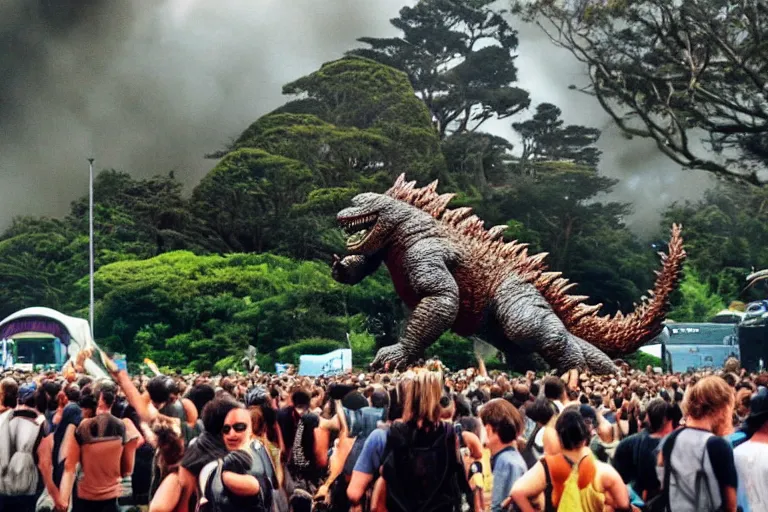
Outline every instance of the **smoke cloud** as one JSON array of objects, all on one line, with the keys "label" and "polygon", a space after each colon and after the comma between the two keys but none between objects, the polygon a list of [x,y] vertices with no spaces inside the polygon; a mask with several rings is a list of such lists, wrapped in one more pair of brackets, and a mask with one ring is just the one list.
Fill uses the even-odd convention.
[{"label": "smoke cloud", "polygon": [[[581,92],[568,89],[568,85],[586,86],[589,82],[585,67],[566,50],[555,46],[538,27],[513,20],[509,20],[519,31],[520,44],[518,50],[519,86],[531,92],[532,107],[542,102],[552,103],[561,108],[565,123],[595,127],[602,131],[598,144],[602,154],[599,170],[604,175],[620,180],[607,200],[632,203],[634,212],[626,221],[631,230],[643,237],[658,235],[661,212],[673,202],[697,199],[716,182],[707,173],[682,169],[660,152],[653,141],[636,138],[628,140],[604,111],[595,99]],[[497,121],[493,128],[513,141],[515,136],[507,121],[501,124]]]},{"label": "smoke cloud", "polygon": [[[215,163],[202,157],[207,152],[220,149],[254,120],[282,104],[281,85],[310,72],[356,46],[355,40],[362,36],[386,37],[397,33],[389,23],[405,2],[401,0],[289,0],[132,0],[31,0],[0,3],[0,178],[0,229],[18,215],[62,215],[72,200],[87,193],[87,157],[94,156],[96,169],[113,168],[127,171],[139,178],[173,170],[186,185],[193,186]],[[566,88],[571,83],[584,83],[583,70],[567,51],[555,48],[536,27],[516,22],[521,38],[518,61],[520,85],[531,92],[534,104],[545,101],[561,106],[566,122],[603,128],[601,171],[622,180],[610,198],[634,203],[636,212],[629,224],[640,233],[653,233],[658,227],[659,210],[674,200],[698,197],[710,182],[700,174],[683,174],[647,141],[628,141],[609,125],[607,117],[593,99]],[[514,138],[508,120],[488,124],[491,131]]]},{"label": "smoke cloud", "polygon": [[208,151],[220,149],[253,121],[284,102],[281,85],[316,69],[321,63],[338,58],[355,44],[355,39],[365,35],[386,36],[396,32],[389,24],[402,4],[377,0],[335,0],[327,3],[314,0],[162,0],[140,1],[29,0],[0,3],[0,165],[0,227],[6,227],[15,215],[62,215],[73,199],[88,193],[87,157],[94,156],[96,169],[117,168],[138,177],[173,171],[185,184],[193,186],[216,163],[202,157]]}]

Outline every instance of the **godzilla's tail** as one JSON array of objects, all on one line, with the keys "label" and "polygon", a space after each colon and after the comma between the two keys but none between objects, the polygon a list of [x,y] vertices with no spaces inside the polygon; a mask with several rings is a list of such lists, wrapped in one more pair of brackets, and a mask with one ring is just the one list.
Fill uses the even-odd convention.
[{"label": "godzilla's tail", "polygon": [[632,353],[659,334],[663,328],[663,323],[669,308],[669,297],[679,283],[683,262],[686,256],[683,246],[680,226],[673,224],[668,249],[668,254],[660,253],[662,261],[662,270],[656,271],[657,277],[653,291],[649,290],[650,297],[643,300],[632,313],[623,316],[620,311],[613,317],[605,316],[599,317],[591,310],[592,306],[581,304],[571,310],[570,322],[564,322],[571,333],[587,341],[607,354],[613,356]]}]

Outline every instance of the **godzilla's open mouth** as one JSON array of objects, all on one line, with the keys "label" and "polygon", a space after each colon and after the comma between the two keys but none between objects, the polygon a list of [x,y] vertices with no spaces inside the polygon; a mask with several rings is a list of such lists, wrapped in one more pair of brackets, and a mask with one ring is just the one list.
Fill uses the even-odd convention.
[{"label": "godzilla's open mouth", "polygon": [[348,249],[356,249],[363,245],[372,232],[372,229],[375,225],[378,219],[378,214],[366,214],[364,215],[349,217],[342,217],[337,219],[339,223],[348,236],[346,244]]}]

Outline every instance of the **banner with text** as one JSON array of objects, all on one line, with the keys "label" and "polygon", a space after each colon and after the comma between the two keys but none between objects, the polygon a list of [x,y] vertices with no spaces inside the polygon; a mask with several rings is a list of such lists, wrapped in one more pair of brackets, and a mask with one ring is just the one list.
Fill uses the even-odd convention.
[{"label": "banner with text", "polygon": [[299,375],[306,376],[323,376],[339,374],[352,369],[352,353],[351,349],[339,349],[323,355],[300,355]]}]

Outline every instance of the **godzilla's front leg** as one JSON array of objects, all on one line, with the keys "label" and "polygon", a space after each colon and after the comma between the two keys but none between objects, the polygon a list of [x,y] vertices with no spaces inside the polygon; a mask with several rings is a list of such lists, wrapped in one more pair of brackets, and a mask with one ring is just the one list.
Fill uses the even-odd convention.
[{"label": "godzilla's front leg", "polygon": [[374,256],[352,255],[341,258],[334,254],[332,264],[332,277],[338,282],[344,284],[353,285],[358,283],[368,276],[372,274],[377,270],[381,263],[381,258]]},{"label": "godzilla's front leg", "polygon": [[425,350],[436,341],[441,335],[452,327],[459,310],[459,298],[458,287],[453,277],[444,265],[436,265],[422,266],[413,273],[409,281],[415,292],[422,298],[409,317],[403,334],[399,342],[381,349],[372,363],[372,367],[381,368],[388,364],[389,369],[401,368],[423,357]]}]

